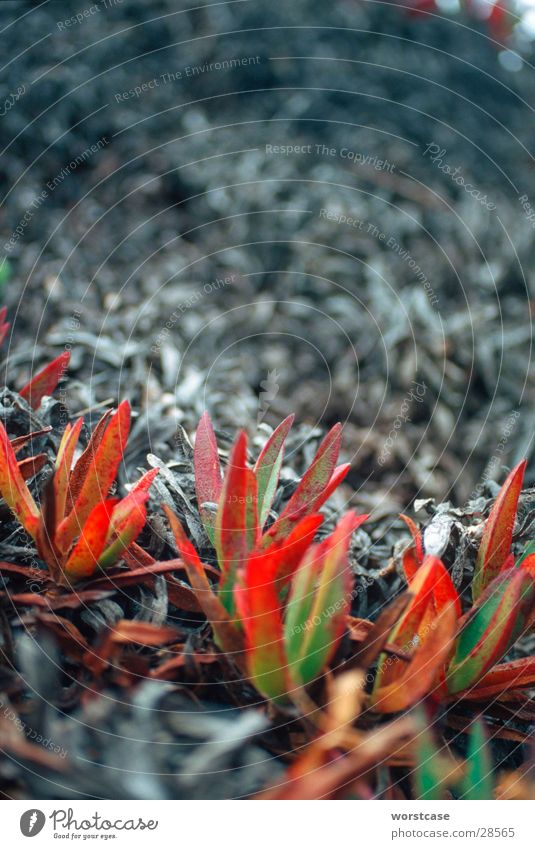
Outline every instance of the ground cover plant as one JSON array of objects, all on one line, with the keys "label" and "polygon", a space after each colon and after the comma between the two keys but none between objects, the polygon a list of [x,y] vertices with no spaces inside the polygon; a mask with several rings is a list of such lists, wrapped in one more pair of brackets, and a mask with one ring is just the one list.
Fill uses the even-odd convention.
[{"label": "ground cover plant", "polygon": [[[342,429],[338,424],[328,431],[299,475],[288,486],[286,449],[294,417],[274,428],[254,458],[247,433],[240,430],[223,453],[208,413],[202,415],[191,444],[180,434],[189,466],[181,480],[170,456],[167,465],[148,454],[153,466],[126,484],[120,473],[128,443],[132,410],[126,400],[103,413],[90,430],[82,417],[69,415],[54,428],[38,418],[66,374],[70,358],[60,355],[20,391],[6,396],[3,403],[27,410],[40,427],[31,433],[15,434],[0,422],[0,477],[2,540],[18,556],[0,561],[2,642],[3,713],[0,719],[8,754],[34,770],[33,788],[60,775],[81,793],[88,778],[75,772],[76,742],[66,758],[32,741],[35,706],[23,670],[25,632],[54,647],[64,679],[53,698],[67,709],[52,734],[66,733],[70,717],[85,716],[110,692],[132,701],[148,682],[188,694],[202,714],[214,705],[238,711],[250,725],[254,745],[270,757],[271,771],[244,783],[245,794],[262,798],[517,798],[531,793],[529,756],[524,748],[535,714],[531,693],[535,687],[535,656],[528,654],[535,615],[535,543],[525,539],[521,552],[517,543],[519,503],[530,514],[522,492],[525,461],[512,468],[486,515],[471,515],[471,549],[459,579],[454,573],[455,550],[444,559],[426,550],[426,535],[409,515],[397,519],[404,550],[383,562],[383,576],[397,577],[374,620],[353,615],[358,593],[359,536],[375,519],[352,509],[329,510],[328,503],[346,478],[350,465],[339,463]],[[23,785],[27,778],[12,772],[10,781]]]}]

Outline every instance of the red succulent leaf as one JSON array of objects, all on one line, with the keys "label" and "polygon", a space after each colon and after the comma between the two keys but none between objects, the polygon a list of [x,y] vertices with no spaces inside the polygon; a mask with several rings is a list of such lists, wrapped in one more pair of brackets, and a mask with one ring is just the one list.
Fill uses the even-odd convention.
[{"label": "red succulent leaf", "polygon": [[268,518],[277,488],[284,455],[284,444],[294,420],[294,415],[290,415],[274,430],[264,446],[256,462],[253,470],[257,480],[258,490],[258,510],[260,526],[264,526]]},{"label": "red succulent leaf", "polygon": [[318,529],[324,518],[321,514],[313,514],[302,519],[292,530],[286,539],[274,543],[264,551],[271,552],[277,567],[275,573],[275,579],[279,591],[288,584],[299,565],[305,553],[312,544]]},{"label": "red succulent leaf", "polygon": [[411,583],[422,563],[418,558],[414,546],[411,546],[402,553],[402,562],[403,570],[407,583]]},{"label": "red succulent leaf", "polygon": [[10,328],[10,324],[6,322],[7,314],[7,307],[3,306],[0,310],[0,345],[2,344]]},{"label": "red succulent leaf", "polygon": [[219,595],[225,608],[232,614],[234,606],[233,592],[237,570],[245,563],[249,548],[248,520],[252,519],[246,503],[251,497],[251,472],[246,466],[247,450],[247,436],[243,430],[238,436],[231,451],[215,520],[215,545],[221,572]]},{"label": "red succulent leaf", "polygon": [[357,516],[350,510],[338,523],[333,533],[319,544],[310,548],[293,577],[288,601],[285,625],[285,645],[292,680],[306,685],[320,675],[334,653],[346,627],[353,578],[348,559],[348,552],[353,532],[368,516]]},{"label": "red succulent leaf", "polygon": [[96,505],[91,512],[85,523],[81,534],[66,562],[63,571],[68,578],[77,580],[91,577],[98,567],[100,556],[107,540],[113,508],[117,505],[118,501],[112,499]]},{"label": "red succulent leaf", "polygon": [[[452,606],[457,616],[460,610],[458,597],[448,573],[439,558],[427,555],[408,588],[412,598],[389,635],[388,644],[395,647],[403,653],[411,655],[415,648],[425,642],[433,628],[436,617],[444,608]],[[374,692],[386,687],[399,678],[406,668],[406,661],[394,656],[388,657],[382,654],[374,688]]]},{"label": "red succulent leaf", "polygon": [[316,511],[320,509],[323,505],[331,496],[341,484],[349,472],[351,467],[350,463],[338,465],[335,469],[325,488],[313,504],[313,510]]},{"label": "red succulent leaf", "polygon": [[61,569],[62,554],[55,547],[56,519],[54,489],[54,474],[46,483],[41,492],[41,508],[37,531],[35,538],[37,550],[40,556],[46,563],[50,574],[54,582],[59,584],[63,582],[63,577]]},{"label": "red succulent leaf", "polygon": [[263,545],[267,546],[273,541],[287,536],[295,522],[307,515],[316,512],[347,472],[347,467],[340,467],[335,470],[341,443],[341,424],[337,424],[327,434],[319,447],[313,460],[282,513],[263,537]]},{"label": "red succulent leaf", "polygon": [[535,554],[530,554],[522,560],[520,564],[520,568],[525,570],[529,572],[534,579],[535,577]]},{"label": "red succulent leaf", "polygon": [[98,558],[98,564],[100,568],[107,569],[117,561],[125,549],[135,541],[141,532],[146,522],[146,509],[145,505],[148,498],[148,492],[141,490],[136,490],[131,492],[114,507],[106,540],[106,546]]},{"label": "red succulent leaf", "polygon": [[149,470],[142,475],[137,482],[133,484],[129,491],[129,495],[138,492],[148,493],[149,490],[153,482],[160,470],[159,468],[155,468]]},{"label": "red succulent leaf", "polygon": [[66,506],[66,512],[70,512],[75,501],[79,494],[98,447],[105,433],[110,419],[113,414],[113,410],[107,410],[97,423],[92,433],[87,446],[78,459],[75,464],[70,475]]},{"label": "red succulent leaf", "polygon": [[82,418],[79,418],[73,426],[68,423],[63,434],[55,461],[54,489],[56,520],[58,523],[64,519],[66,507],[71,469],[75,450],[83,423]]},{"label": "red succulent leaf", "polygon": [[483,591],[499,573],[503,569],[511,550],[512,537],[518,502],[527,461],[523,460],[511,471],[503,485],[486,522],[477,557],[472,585],[472,594],[474,601],[480,596]]},{"label": "red succulent leaf", "polygon": [[406,549],[403,555],[402,560],[403,568],[407,582],[411,582],[424,559],[424,553],[421,532],[412,519],[404,514],[400,514],[400,518],[405,522],[410,532],[413,539],[413,545]]},{"label": "red succulent leaf", "polygon": [[531,689],[535,687],[535,657],[532,656],[497,665],[483,676],[475,685],[465,692],[458,693],[455,698],[461,698],[471,700],[487,700],[500,699],[501,694],[507,696],[514,690]]},{"label": "red succulent leaf", "polygon": [[18,461],[18,468],[21,475],[24,480],[27,480],[35,476],[44,466],[48,460],[47,454],[41,452],[41,454]]},{"label": "red succulent leaf", "polygon": [[363,645],[352,658],[351,665],[366,671],[377,659],[384,647],[395,624],[411,600],[410,594],[406,592],[396,598],[386,607],[382,610],[377,619],[365,635],[365,641]]},{"label": "red succulent leaf", "polygon": [[80,532],[92,509],[107,496],[116,476],[119,465],[122,459],[128,436],[130,421],[130,406],[127,401],[123,401],[109,421],[87,470],[78,495],[70,513],[59,526],[56,536],[57,545],[62,551],[66,550],[72,541]]},{"label": "red succulent leaf", "polygon": [[456,650],[447,671],[447,685],[451,695],[467,689],[472,686],[495,664],[501,659],[515,641],[527,628],[535,607],[535,585],[529,571],[516,568],[503,572],[487,587],[473,607],[463,619],[456,645]]},{"label": "red succulent leaf", "polygon": [[56,358],[35,375],[20,391],[19,393],[28,403],[32,409],[37,409],[45,395],[50,395],[53,393],[68,367],[70,360],[70,351],[65,351]]},{"label": "red succulent leaf", "polygon": [[427,556],[408,588],[413,597],[393,631],[389,639],[389,643],[395,643],[405,650],[404,646],[412,642],[413,638],[418,634],[422,620],[428,607],[433,605],[436,589],[440,581],[446,581],[449,576],[445,568],[439,558],[432,556]]},{"label": "red succulent leaf", "polygon": [[223,483],[220,463],[216,439],[212,423],[209,414],[205,412],[199,422],[195,436],[194,457],[195,485],[198,507],[201,518],[211,542],[214,543],[214,527],[215,515],[202,505],[207,504],[218,504],[220,497]]},{"label": "red succulent leaf", "polygon": [[235,624],[227,611],[213,591],[207,578],[204,567],[194,547],[187,537],[179,520],[166,504],[162,506],[170,523],[182,561],[186,569],[189,580],[201,608],[212,626],[217,644],[229,655],[233,655],[236,662],[240,663],[243,644],[241,636]]},{"label": "red succulent leaf", "polygon": [[236,607],[245,632],[247,669],[250,678],[259,692],[266,697],[276,702],[287,702],[288,683],[283,638],[282,610],[277,591],[275,579],[278,565],[276,557],[268,550],[250,555],[241,577],[241,583],[234,588]]},{"label": "red succulent leaf", "polygon": [[458,620],[462,614],[461,601],[448,571],[443,566],[442,562],[438,560],[442,567],[439,572],[433,591],[433,606],[436,614],[440,613],[443,608],[451,603],[453,604]]},{"label": "red succulent leaf", "polygon": [[250,552],[256,547],[260,537],[261,531],[258,514],[258,495],[257,480],[252,470],[246,469],[246,509],[245,514],[247,547]]},{"label": "red succulent leaf", "polygon": [[34,431],[24,435],[11,439],[11,444],[13,449],[16,453],[26,445],[33,440],[46,434],[51,432],[53,428],[50,425],[37,431]]},{"label": "red succulent leaf", "polygon": [[404,663],[396,678],[388,684],[374,687],[371,706],[377,713],[393,713],[405,710],[418,702],[427,695],[432,694],[444,665],[451,653],[456,633],[457,615],[454,602],[450,602],[444,606],[423,641],[415,650],[409,663]]},{"label": "red succulent leaf", "polygon": [[108,574],[101,574],[89,580],[89,586],[94,589],[101,589],[121,587],[142,584],[151,582],[156,575],[169,573],[184,567],[182,560],[175,559],[167,561],[155,562],[133,569],[116,571]]},{"label": "red succulent leaf", "polygon": [[29,534],[35,538],[39,522],[39,511],[19,469],[16,458],[7,433],[2,423],[0,421],[0,492],[9,507]]}]

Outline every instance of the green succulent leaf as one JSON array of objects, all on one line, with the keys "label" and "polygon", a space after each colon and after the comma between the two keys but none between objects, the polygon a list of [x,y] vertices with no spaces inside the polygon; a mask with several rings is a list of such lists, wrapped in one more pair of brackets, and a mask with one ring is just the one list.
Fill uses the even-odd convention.
[{"label": "green succulent leaf", "polygon": [[488,800],[493,798],[493,780],[492,757],[482,722],[478,719],[472,726],[469,737],[466,766],[466,774],[462,785],[463,799],[474,801]]}]

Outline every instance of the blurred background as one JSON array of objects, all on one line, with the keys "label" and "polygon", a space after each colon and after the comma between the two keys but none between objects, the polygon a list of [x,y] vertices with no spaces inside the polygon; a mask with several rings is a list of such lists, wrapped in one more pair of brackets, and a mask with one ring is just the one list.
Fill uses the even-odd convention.
[{"label": "blurred background", "polygon": [[535,268],[534,70],[535,4],[448,1],[391,3],[369,0],[296,0],[288,5],[259,0],[209,2],[106,0],[11,2],[0,3],[2,41],[0,302],[7,305],[13,329],[3,352],[3,377],[10,387],[20,387],[33,370],[66,348],[73,353],[66,395],[72,413],[121,396],[132,399],[155,452],[170,444],[177,421],[190,430],[205,407],[227,433],[245,424],[254,434],[293,411],[308,429],[345,421],[345,451],[353,466],[349,481],[358,504],[385,510],[402,508],[414,497],[450,498],[461,504],[526,453],[530,458],[528,481],[534,482],[532,321]]}]

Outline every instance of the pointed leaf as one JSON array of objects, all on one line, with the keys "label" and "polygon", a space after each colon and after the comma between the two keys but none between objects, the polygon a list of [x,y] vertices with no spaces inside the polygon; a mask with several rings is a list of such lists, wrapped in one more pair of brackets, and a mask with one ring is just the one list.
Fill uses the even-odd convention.
[{"label": "pointed leaf", "polygon": [[235,597],[236,605],[246,636],[246,654],[248,674],[258,691],[267,698],[283,703],[287,701],[288,685],[286,665],[282,635],[282,613],[274,579],[277,566],[276,561],[269,552],[260,552],[249,557],[240,585],[235,587]]},{"label": "pointed leaf", "polygon": [[50,395],[53,393],[68,367],[70,360],[70,351],[65,351],[41,370],[21,389],[19,393],[28,403],[32,409],[37,409],[45,395]]},{"label": "pointed leaf", "polygon": [[[448,573],[439,558],[427,556],[409,585],[411,600],[389,636],[388,643],[406,654],[411,654],[416,647],[426,640],[434,625],[438,612],[452,604],[457,616],[460,610],[458,596],[453,587],[453,598],[450,590],[453,586]],[[376,691],[397,680],[399,676],[404,674],[407,667],[406,662],[399,658],[382,654],[379,663],[374,689]],[[438,594],[440,601],[440,608],[436,603],[434,594]]]},{"label": "pointed leaf", "polygon": [[155,564],[157,561],[134,541],[123,553],[121,557],[130,570],[136,570],[141,566],[145,567]]},{"label": "pointed leaf", "polygon": [[490,670],[469,690],[465,693],[460,694],[460,698],[474,700],[491,700],[513,690],[531,689],[535,687],[535,657],[531,656],[513,661],[497,665]]},{"label": "pointed leaf", "polygon": [[70,542],[80,533],[81,529],[93,508],[100,502],[106,498],[115,479],[119,465],[122,459],[128,436],[130,421],[130,407],[127,401],[123,401],[110,420],[90,464],[78,495],[71,511],[67,517],[59,526],[56,537],[57,543],[61,550],[66,550]]},{"label": "pointed leaf", "polygon": [[[330,482],[334,472],[341,444],[341,424],[337,424],[329,432],[320,445],[312,462],[280,516],[266,533],[263,539],[263,545],[267,547],[272,541],[286,537],[295,523],[306,515],[316,512],[323,502],[323,497],[326,490],[331,494]],[[339,482],[339,473],[335,480]]]},{"label": "pointed leaf", "polygon": [[443,763],[429,729],[424,726],[416,738],[415,753],[416,762],[414,772],[415,798],[420,801],[438,801],[444,799],[443,776]]},{"label": "pointed leaf", "polygon": [[275,573],[275,579],[279,593],[287,585],[300,563],[305,553],[312,544],[315,535],[324,518],[321,514],[314,514],[303,519],[296,525],[286,539],[275,543],[264,551],[272,552],[277,565]]},{"label": "pointed leaf", "polygon": [[475,601],[495,577],[499,574],[511,550],[512,537],[518,502],[527,461],[523,460],[511,471],[502,487],[486,522],[477,557],[472,585],[472,596]]},{"label": "pointed leaf", "polygon": [[78,459],[75,464],[70,475],[66,506],[66,512],[70,512],[75,501],[78,496],[91,464],[113,414],[113,410],[107,410],[97,423],[92,433],[87,446]]},{"label": "pointed leaf", "polygon": [[17,454],[20,449],[32,441],[51,432],[53,428],[50,426],[46,427],[15,438],[11,439],[11,445],[16,454]]},{"label": "pointed leaf", "polygon": [[377,619],[368,633],[363,648],[359,650],[352,660],[352,664],[363,670],[367,670],[374,663],[381,652],[396,622],[407,607],[411,600],[411,596],[406,592],[396,598],[386,607],[382,610]]},{"label": "pointed leaf", "polygon": [[350,511],[340,521],[332,534],[318,546],[314,546],[295,574],[292,582],[288,604],[285,628],[285,642],[292,680],[302,684],[308,684],[320,674],[336,650],[345,628],[353,579],[347,556],[353,531],[365,519]]},{"label": "pointed leaf", "polygon": [[393,681],[385,686],[374,687],[371,704],[373,709],[380,713],[392,713],[405,710],[433,692],[434,687],[438,686],[440,673],[452,650],[454,642],[457,622],[457,616],[454,603],[450,602],[442,610],[427,633],[424,639],[415,650],[409,663],[404,665],[404,671]]},{"label": "pointed leaf", "polygon": [[148,493],[153,482],[160,470],[159,468],[155,468],[149,470],[142,475],[137,482],[133,484],[129,491],[129,495],[138,492],[143,492]]},{"label": "pointed leaf", "polygon": [[141,490],[132,491],[114,507],[106,539],[106,546],[98,558],[98,567],[104,569],[110,568],[119,558],[125,549],[135,541],[141,532],[146,522],[146,509],[145,505],[148,498],[148,493]]},{"label": "pointed leaf", "polygon": [[247,448],[247,436],[243,430],[238,436],[233,446],[226,471],[214,525],[216,550],[221,573],[219,596],[225,608],[232,614],[234,609],[234,589],[236,572],[245,562],[248,551],[247,516],[247,499],[250,495],[251,481],[246,464]]},{"label": "pointed leaf", "polygon": [[6,322],[7,314],[7,309],[5,306],[0,309],[0,345],[3,343],[10,328],[10,324]]},{"label": "pointed leaf", "polygon": [[98,567],[98,560],[106,541],[113,508],[117,505],[117,500],[109,500],[99,504],[93,509],[84,525],[81,535],[68,558],[63,571],[71,580],[81,579],[91,577]]},{"label": "pointed leaf", "polygon": [[481,801],[493,799],[493,771],[491,754],[482,722],[478,720],[473,723],[470,731],[466,765],[466,774],[462,786],[463,794],[461,798],[465,800],[476,801]]},{"label": "pointed leaf", "polygon": [[245,469],[246,499],[246,506],[245,513],[246,533],[247,547],[248,551],[252,551],[257,545],[261,531],[258,515],[258,508],[257,481],[252,469]]},{"label": "pointed leaf", "polygon": [[198,507],[202,522],[213,545],[215,538],[214,529],[215,515],[207,509],[202,505],[206,503],[218,504],[222,488],[222,475],[216,439],[212,423],[209,414],[205,412],[199,422],[196,433],[194,449],[194,459],[195,485]]},{"label": "pointed leaf", "polygon": [[285,442],[294,420],[294,415],[290,415],[275,429],[267,441],[256,462],[253,470],[257,480],[258,492],[258,509],[260,526],[264,526],[269,515],[278,484],[280,472],[283,460]]},{"label": "pointed leaf", "polygon": [[0,421],[0,493],[11,510],[28,533],[35,538],[39,521],[39,511],[29,490],[19,470],[15,454],[6,431],[2,423]]},{"label": "pointed leaf", "polygon": [[456,643],[456,650],[447,672],[447,685],[449,693],[453,694],[469,688],[474,684],[496,663],[500,660],[523,631],[535,604],[535,584],[528,571],[514,568],[505,573],[501,573],[487,588],[465,619]]},{"label": "pointed leaf", "polygon": [[411,533],[413,540],[413,545],[406,549],[403,554],[402,559],[403,568],[407,582],[410,582],[414,577],[419,567],[423,562],[424,556],[422,537],[420,531],[414,522],[409,517],[404,514],[400,514],[400,518],[405,522]]},{"label": "pointed leaf", "polygon": [[195,549],[187,537],[179,520],[165,503],[163,508],[169,521],[190,582],[200,606],[211,625],[217,645],[226,653],[232,656],[236,663],[241,666],[241,657],[243,650],[243,641],[238,629],[219,599],[214,593],[206,576],[205,570]]},{"label": "pointed leaf", "polygon": [[62,559],[61,553],[55,547],[56,519],[54,488],[54,474],[46,482],[40,493],[41,501],[41,508],[37,532],[35,538],[37,549],[40,556],[46,563],[49,573],[56,584],[63,584]]},{"label": "pointed leaf", "polygon": [[68,423],[63,434],[58,451],[55,464],[54,486],[55,508],[56,520],[59,524],[64,518],[65,514],[70,474],[75,450],[83,423],[82,418],[79,418],[73,426]]},{"label": "pointed leaf", "polygon": [[412,536],[417,558],[420,563],[423,562],[424,556],[423,544],[421,532],[413,520],[405,514],[400,514],[400,518],[405,522]]},{"label": "pointed leaf", "polygon": [[48,455],[42,452],[41,454],[18,461],[18,468],[21,475],[25,481],[35,476],[44,466],[48,461]]},{"label": "pointed leaf", "polygon": [[337,489],[343,481],[351,469],[351,464],[349,463],[338,465],[335,469],[325,488],[317,498],[314,503],[312,508],[314,511],[318,511]]}]

